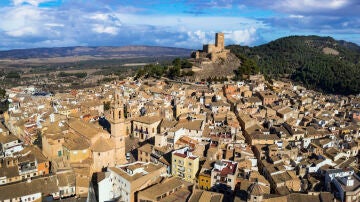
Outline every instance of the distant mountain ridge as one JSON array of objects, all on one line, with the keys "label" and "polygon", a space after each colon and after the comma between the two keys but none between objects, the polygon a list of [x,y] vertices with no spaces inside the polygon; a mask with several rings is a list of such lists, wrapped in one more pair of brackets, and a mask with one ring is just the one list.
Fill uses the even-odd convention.
[{"label": "distant mountain ridge", "polygon": [[261,72],[271,77],[287,76],[295,81],[303,83],[306,87],[318,89],[328,93],[343,94],[355,94],[360,93],[360,48],[357,44],[340,40],[336,40],[330,37],[310,36],[288,36],[259,46],[251,47],[235,45],[228,46],[231,52],[241,57],[251,58],[259,67]]},{"label": "distant mountain ridge", "polygon": [[144,56],[148,57],[159,56],[188,56],[192,53],[190,49],[180,48],[167,47],[153,46],[124,46],[120,47],[102,46],[96,47],[76,46],[74,47],[66,47],[44,48],[22,49],[16,49],[12,50],[0,51],[0,59],[19,59],[42,58],[69,57],[76,56],[89,56],[96,57],[109,58],[129,56]]}]

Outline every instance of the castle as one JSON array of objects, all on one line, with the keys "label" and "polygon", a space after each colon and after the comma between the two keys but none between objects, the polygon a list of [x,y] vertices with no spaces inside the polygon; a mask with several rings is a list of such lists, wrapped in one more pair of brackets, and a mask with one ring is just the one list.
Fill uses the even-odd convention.
[{"label": "castle", "polygon": [[226,59],[228,54],[230,53],[230,50],[229,49],[225,49],[224,42],[224,33],[216,33],[215,38],[215,44],[204,44],[203,46],[203,50],[196,51],[193,55],[193,56],[196,60],[209,59],[213,62],[219,59]]}]

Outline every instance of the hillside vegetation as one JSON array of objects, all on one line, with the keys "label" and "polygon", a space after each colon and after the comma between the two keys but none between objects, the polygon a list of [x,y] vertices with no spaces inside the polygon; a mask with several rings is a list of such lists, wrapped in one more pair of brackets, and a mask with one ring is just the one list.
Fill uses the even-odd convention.
[{"label": "hillside vegetation", "polygon": [[[303,83],[306,87],[321,90],[328,93],[345,94],[355,94],[360,93],[360,47],[353,43],[342,41],[338,41],[330,37],[308,36],[291,36],[282,38],[260,46],[252,47],[234,45],[228,46],[232,53],[236,54],[240,59],[255,62],[259,68],[260,72],[270,77],[275,78],[281,76],[287,76],[297,82]],[[251,73],[254,73],[253,70],[247,70]],[[237,71],[243,73],[248,73],[243,71]]]}]

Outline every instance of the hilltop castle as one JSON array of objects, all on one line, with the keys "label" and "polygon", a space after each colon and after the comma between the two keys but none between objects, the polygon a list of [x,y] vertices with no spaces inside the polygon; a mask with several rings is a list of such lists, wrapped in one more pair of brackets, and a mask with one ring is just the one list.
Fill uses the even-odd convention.
[{"label": "hilltop castle", "polygon": [[209,59],[213,62],[219,59],[226,59],[228,54],[230,53],[230,50],[229,49],[225,49],[224,42],[224,33],[216,33],[215,38],[215,44],[204,44],[203,46],[203,50],[201,50],[194,52],[193,57],[200,60],[203,59]]}]

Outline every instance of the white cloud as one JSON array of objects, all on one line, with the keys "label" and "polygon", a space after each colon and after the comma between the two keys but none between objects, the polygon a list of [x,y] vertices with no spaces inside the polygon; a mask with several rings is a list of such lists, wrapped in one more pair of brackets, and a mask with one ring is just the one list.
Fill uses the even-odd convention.
[{"label": "white cloud", "polygon": [[188,40],[192,41],[192,42],[205,44],[210,42],[210,41],[209,37],[208,37],[206,32],[199,30],[195,31],[188,31],[187,34],[189,38]]},{"label": "white cloud", "polygon": [[6,32],[5,33],[9,35],[14,37],[18,37],[34,35],[38,33],[37,29],[36,29],[32,27],[23,27],[23,28],[11,30]]},{"label": "white cloud", "polygon": [[[320,0],[287,1],[273,0],[273,4],[266,0],[266,6],[260,7],[267,9],[271,6],[279,5],[276,9],[286,9],[282,18],[273,18],[269,17],[261,19],[244,17],[222,16],[218,14],[211,16],[196,16],[179,13],[175,14],[151,14],[145,11],[141,15],[138,8],[129,6],[133,10],[127,11],[126,7],[109,7],[104,2],[86,7],[74,7],[69,3],[60,7],[39,7],[39,4],[50,0],[13,0],[13,6],[0,8],[0,48],[14,48],[48,46],[87,45],[153,45],[183,47],[201,49],[203,44],[214,43],[214,34],[222,30],[225,34],[225,40],[227,44],[234,43],[244,45],[256,45],[267,33],[273,37],[285,30],[289,32],[295,30],[324,30],[328,33],[335,33],[334,30],[345,32],[357,33],[360,22],[350,18],[345,20],[336,18],[331,20],[327,15],[323,18],[299,11],[304,10],[313,10],[321,8],[335,9],[347,7],[349,1],[341,0],[339,2]],[[250,9],[255,4],[245,3],[248,1],[224,0],[218,4],[213,0],[213,5],[226,7],[228,2],[239,2],[240,7],[236,7],[234,3],[231,9],[240,9],[244,6]],[[258,0],[264,4],[265,0]],[[75,1],[82,5],[82,1]],[[340,25],[343,29],[338,29]]]},{"label": "white cloud", "polygon": [[52,27],[64,27],[65,25],[64,24],[56,23],[48,23],[44,24],[45,26]]},{"label": "white cloud", "polygon": [[290,17],[289,18],[301,19],[305,17],[304,15],[296,15],[292,14],[288,16]]},{"label": "white cloud", "polygon": [[13,36],[22,36],[27,34],[27,33],[31,34],[35,34],[40,27],[41,25],[39,24],[44,16],[42,16],[42,13],[38,8],[30,6],[19,6],[21,7],[16,7],[12,9],[4,9],[0,10],[0,12],[2,11],[3,12],[2,19],[0,22],[0,29]]},{"label": "white cloud", "polygon": [[117,35],[119,30],[117,27],[107,26],[102,25],[98,24],[94,24],[92,29],[93,31],[100,34],[104,34]]},{"label": "white cloud", "polygon": [[92,15],[88,18],[95,20],[104,21],[108,21],[110,17],[108,13],[96,13]]},{"label": "white cloud", "polygon": [[266,0],[261,0],[255,1],[249,0],[246,2],[250,5],[253,5],[265,8],[269,8],[277,11],[283,13],[310,13],[314,14],[319,13],[329,13],[335,11],[343,10],[347,10],[351,11],[359,6],[357,0],[274,0],[270,1]]},{"label": "white cloud", "polygon": [[13,3],[15,6],[22,5],[25,3],[31,4],[32,5],[37,6],[42,3],[54,1],[55,0],[13,0]]},{"label": "white cloud", "polygon": [[251,28],[240,30],[229,31],[225,31],[225,38],[228,38],[232,43],[244,45],[250,45],[254,43],[257,39],[257,32],[256,28],[252,27]]}]

